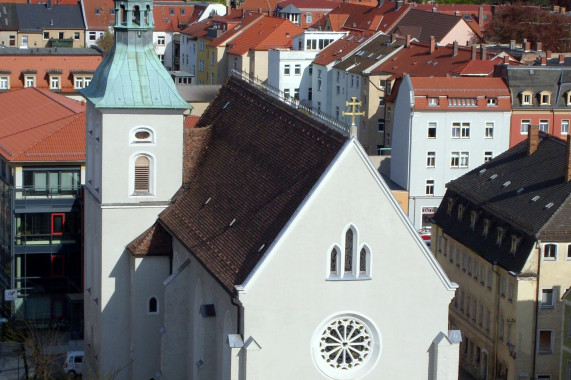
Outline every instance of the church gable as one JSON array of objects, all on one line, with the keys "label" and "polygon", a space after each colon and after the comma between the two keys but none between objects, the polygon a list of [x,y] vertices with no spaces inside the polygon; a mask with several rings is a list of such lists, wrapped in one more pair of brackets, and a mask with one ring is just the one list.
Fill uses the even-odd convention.
[{"label": "church gable", "polygon": [[242,283],[286,224],[342,147],[346,138],[328,127],[273,98],[237,78],[230,78],[197,124],[197,128],[211,127],[209,141],[189,181],[170,206],[159,217],[160,223],[187,248],[230,294],[234,292],[234,286]]}]

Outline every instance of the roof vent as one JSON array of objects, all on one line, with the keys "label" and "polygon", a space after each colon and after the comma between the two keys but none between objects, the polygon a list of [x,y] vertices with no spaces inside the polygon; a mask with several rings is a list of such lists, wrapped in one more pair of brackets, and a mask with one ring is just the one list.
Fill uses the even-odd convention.
[{"label": "roof vent", "polygon": [[227,108],[230,103],[229,101],[223,106],[223,110]]},{"label": "roof vent", "polygon": [[486,172],[486,170],[488,169],[484,168],[480,170],[479,173],[480,175]]},{"label": "roof vent", "polygon": [[502,186],[504,188],[510,185],[511,184],[511,180],[510,182],[509,180],[505,182]]},{"label": "roof vent", "polygon": [[265,248],[265,244],[263,244],[259,247],[258,252],[260,252]]},{"label": "roof vent", "polygon": [[523,186],[522,188],[521,188],[517,190],[517,194],[521,194],[524,190]]},{"label": "roof vent", "polygon": [[550,203],[546,204],[544,208],[547,209],[551,208],[554,204],[553,202],[548,202]]},{"label": "roof vent", "polygon": [[236,221],[235,217],[229,224],[228,226],[230,227],[234,225]]},{"label": "roof vent", "polygon": [[498,175],[496,174],[494,174],[488,179],[492,180],[496,179]]},{"label": "roof vent", "polygon": [[204,205],[206,205],[211,201],[211,197],[210,197],[205,201]]},{"label": "roof vent", "polygon": [[531,202],[536,202],[540,197],[541,196],[538,195],[534,196],[531,200]]}]

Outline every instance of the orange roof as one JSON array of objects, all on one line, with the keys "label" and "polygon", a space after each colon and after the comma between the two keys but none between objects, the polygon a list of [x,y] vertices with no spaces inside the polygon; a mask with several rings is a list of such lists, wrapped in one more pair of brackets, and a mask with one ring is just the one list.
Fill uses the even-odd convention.
[{"label": "orange roof", "polygon": [[302,28],[285,19],[266,16],[257,21],[248,28],[234,38],[228,45],[231,46],[227,53],[231,54],[242,55],[246,53],[250,50],[268,50],[274,48],[292,48],[292,38],[297,35],[303,32]]},{"label": "orange roof", "polygon": [[391,73],[394,77],[398,77],[408,73],[412,76],[427,77],[433,76],[440,77],[451,75],[457,66],[464,65],[470,61],[471,57],[471,50],[467,48],[458,47],[458,54],[454,57],[452,45],[444,46],[437,46],[432,54],[430,54],[430,47],[426,44],[412,42],[408,48],[403,48],[373,70],[373,73]]},{"label": "orange roof", "polygon": [[[324,19],[329,20],[332,30],[336,31],[341,29],[367,31],[367,30],[388,32],[404,15],[412,6],[412,4],[402,4],[397,10],[396,2],[392,1],[386,1],[380,7],[372,5],[369,3],[352,3],[344,2],[327,14]],[[323,19],[315,22],[314,26],[324,26],[325,23]],[[343,25],[339,25],[342,18],[343,20]]]},{"label": "orange roof", "polygon": [[231,19],[228,21],[232,21],[232,24],[227,24],[228,30],[223,33],[219,36],[212,39],[208,46],[219,46],[223,45],[232,38],[242,33],[249,28],[253,24],[257,21],[262,19],[267,16],[257,13],[247,13],[244,18],[240,18],[239,22],[240,20],[239,27],[233,23],[237,20]]},{"label": "orange roof", "polygon": [[315,64],[325,66],[337,60],[341,59],[352,52],[370,37],[372,36],[373,32],[354,32],[342,38],[341,38],[329,45],[317,55],[313,62]]},{"label": "orange roof", "polygon": [[39,51],[45,53],[34,53],[36,49],[29,49],[26,55],[20,54],[8,55],[5,51],[0,57],[0,71],[6,72],[10,72],[10,90],[19,89],[24,88],[24,77],[22,72],[27,70],[36,72],[36,87],[44,89],[49,89],[50,85],[50,75],[47,73],[53,71],[61,73],[61,93],[72,93],[77,92],[74,88],[74,72],[79,72],[94,73],[96,69],[103,59],[100,54],[96,55],[56,54],[49,54],[50,49],[42,49]]},{"label": "orange roof", "polygon": [[82,6],[86,21],[86,26],[87,30],[98,30],[102,31],[107,30],[107,27],[113,25],[115,21],[114,8],[114,0],[81,0]]},{"label": "orange roof", "polygon": [[279,0],[246,0],[241,4],[240,8],[246,10],[244,11],[260,12],[272,15],[274,11]]},{"label": "orange roof", "polygon": [[504,61],[500,57],[490,60],[472,60],[463,65],[459,66],[451,71],[461,75],[462,76],[492,76],[494,70],[494,66],[503,62]]},{"label": "orange roof", "polygon": [[20,90],[7,92],[0,94],[0,123],[0,154],[9,161],[41,161],[45,162],[64,161],[85,161],[85,103],[73,100],[64,96],[35,88],[27,88]]},{"label": "orange roof", "polygon": [[197,21],[206,7],[202,5],[194,5],[190,3],[181,2],[174,3],[170,2],[164,4],[160,2],[153,4],[154,31],[175,32],[180,32],[182,28]]},{"label": "orange roof", "polygon": [[[504,111],[511,110],[510,90],[501,78],[489,77],[447,77],[443,78],[425,77],[410,77],[415,97],[414,109],[439,110],[471,110]],[[473,98],[477,99],[475,104],[458,105],[460,104],[451,105],[445,98]],[[428,98],[439,98],[438,106],[428,105]],[[490,97],[497,98],[497,104],[493,106],[488,105],[486,98]]]}]

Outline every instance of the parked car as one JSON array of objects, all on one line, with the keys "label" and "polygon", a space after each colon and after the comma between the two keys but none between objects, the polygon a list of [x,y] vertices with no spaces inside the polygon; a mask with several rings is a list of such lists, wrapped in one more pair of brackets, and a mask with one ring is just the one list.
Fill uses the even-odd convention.
[{"label": "parked car", "polygon": [[82,362],[83,364],[84,351],[68,351],[66,359],[64,365],[64,371],[69,377],[73,378],[77,376],[82,374]]}]

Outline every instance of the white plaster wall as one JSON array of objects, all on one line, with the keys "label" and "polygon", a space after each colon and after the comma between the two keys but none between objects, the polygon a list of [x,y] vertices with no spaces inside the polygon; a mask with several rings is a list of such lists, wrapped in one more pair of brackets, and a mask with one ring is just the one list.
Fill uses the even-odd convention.
[{"label": "white plaster wall", "polygon": [[[331,75],[329,71],[328,67],[320,65],[314,64],[313,67],[312,82],[313,94],[312,107],[317,109],[320,102],[321,104],[321,111],[329,114],[330,102],[329,87],[329,83]],[[321,80],[321,87],[319,90],[318,81]],[[321,71],[321,77],[318,76]]]},{"label": "white plaster wall", "polygon": [[211,3],[206,6],[206,7],[204,11],[196,22],[199,22],[204,20],[214,14],[221,16],[226,15],[227,7],[223,4],[215,3]]},{"label": "white plaster wall", "polygon": [[[238,333],[237,306],[232,305],[231,297],[178,240],[173,239],[173,273],[185,260],[190,259],[190,264],[172,281],[166,285],[165,290],[166,297],[165,302],[165,334],[163,335],[161,355],[163,363],[162,371],[164,378],[171,379],[180,378],[210,380],[229,380],[229,369],[230,359],[229,355],[227,333]],[[216,317],[203,318],[199,313],[201,304],[215,304]],[[203,363],[199,368],[195,364],[201,359]]]},{"label": "white plaster wall", "polygon": [[474,32],[463,19],[455,25],[452,29],[443,39],[439,41],[439,45],[446,45],[451,44],[455,41],[458,41],[458,44],[467,46],[471,43],[477,42],[477,38]]},{"label": "white plaster wall", "polygon": [[[312,87],[312,79],[309,73],[309,68],[318,51],[273,50],[268,51],[268,84],[273,87],[278,88],[282,93],[285,89],[289,89],[292,98],[294,95],[296,87],[299,89],[299,99],[305,101],[308,99],[308,89]],[[285,76],[284,71],[285,65],[290,65],[290,75]],[[295,65],[300,65],[300,74],[296,76],[295,71]]]},{"label": "white plaster wall", "polygon": [[[103,116],[103,124],[116,127],[104,128],[101,139],[102,159],[106,166],[102,172],[101,193],[103,203],[138,203],[142,201],[168,201],[173,194],[178,190],[182,182],[182,131],[183,125],[182,114],[152,113],[141,110],[128,114],[123,109],[113,113],[109,112]],[[130,173],[133,156],[138,153],[145,153],[154,156],[153,168],[156,174],[152,175],[155,184],[154,195],[148,196],[132,196],[132,190],[129,189]],[[153,128],[155,135],[155,144],[130,144],[130,131],[139,126]],[[108,140],[112,144],[105,144]],[[118,112],[126,113],[122,115]],[[139,230],[140,234],[144,230]]]},{"label": "white plaster wall", "polygon": [[[386,188],[381,188],[372,175],[375,169],[364,165],[365,155],[350,147],[320,185],[300,213],[267,256],[254,277],[246,284],[244,293],[239,294],[245,308],[244,340],[253,337],[261,347],[261,351],[247,351],[247,379],[293,379],[324,378],[313,362],[310,343],[315,330],[324,319],[339,312],[350,311],[369,316],[378,327],[382,336],[382,355],[373,370],[363,379],[427,379],[429,369],[429,348],[439,332],[447,332],[449,303],[455,291],[428,250],[411,228],[406,218]],[[348,224],[354,225],[358,233],[358,245],[366,243],[372,251],[372,279],[360,281],[327,281],[328,255],[334,243],[341,244]],[[355,195],[354,183],[359,183],[359,193]]]},{"label": "white plaster wall", "polygon": [[[346,117],[342,116],[342,112],[344,111],[346,107],[345,103],[347,99],[346,88],[346,80],[347,74],[344,70],[332,69],[331,72],[330,84],[331,104],[329,114],[334,117],[336,117],[336,107],[339,107],[339,114],[338,119],[343,121],[347,123],[349,119],[348,124],[352,124],[351,123],[350,117]],[[339,86],[339,94],[337,94],[337,86]]]},{"label": "white plaster wall", "polygon": [[[164,310],[164,293],[162,283],[169,275],[170,266],[169,257],[148,256],[143,258],[130,256],[132,273],[131,278],[131,314],[132,356],[134,361],[133,374],[133,379],[147,379],[154,378],[161,368],[160,357],[160,338],[163,325]],[[157,301],[158,313],[148,313],[149,299],[154,296]]]},{"label": "white plaster wall", "polygon": [[[155,31],[153,33],[153,42],[156,54],[159,55],[164,55],[164,62],[163,64],[167,70],[172,70],[174,61],[173,52],[174,48],[173,47],[173,32]],[[158,37],[160,36],[165,37],[165,45],[158,45]]]}]

